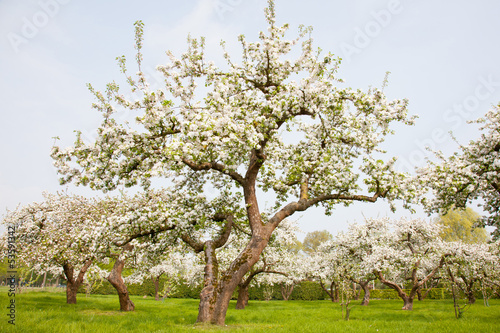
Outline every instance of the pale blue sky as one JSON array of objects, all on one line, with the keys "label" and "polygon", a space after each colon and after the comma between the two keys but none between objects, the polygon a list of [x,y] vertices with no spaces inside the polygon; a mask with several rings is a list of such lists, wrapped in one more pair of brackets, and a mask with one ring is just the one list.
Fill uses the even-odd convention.
[{"label": "pale blue sky", "polygon": [[[124,54],[133,59],[133,22],[140,19],[145,22],[145,68],[151,71],[158,64],[166,61],[165,51],[169,49],[178,54],[185,50],[187,34],[206,37],[209,44],[208,52],[216,62],[220,60],[219,40],[227,40],[229,50],[239,54],[236,36],[242,33],[250,40],[256,39],[257,32],[266,28],[263,15],[265,0],[135,1],[21,0],[0,0],[0,126],[2,161],[0,165],[0,210],[14,209],[17,204],[40,200],[42,191],[54,192],[61,189],[49,155],[54,136],[60,136],[64,147],[74,140],[73,130],[80,129],[90,138],[99,121],[98,114],[90,108],[93,99],[84,84],[91,83],[100,90],[107,82],[121,78],[115,58]],[[407,168],[421,163],[425,144],[450,153],[456,146],[446,133],[452,129],[462,143],[477,136],[474,126],[466,125],[465,121],[479,117],[500,100],[500,39],[500,2],[492,0],[474,1],[432,1],[428,0],[374,1],[320,1],[276,0],[278,23],[291,23],[290,36],[295,38],[298,24],[313,25],[316,45],[345,59],[339,73],[349,86],[364,89],[371,85],[380,87],[386,71],[391,71],[389,85],[385,91],[392,98],[408,98],[411,113],[421,116],[413,128],[399,127],[395,136],[387,142],[387,149],[401,158],[401,168]],[[333,217],[325,217],[318,211],[302,213],[301,226],[304,231],[327,229],[333,232],[346,227],[346,221],[361,221],[363,216],[390,215],[387,204],[380,202],[376,204],[358,204],[347,209],[339,209]],[[81,193],[90,193],[84,189],[75,189]],[[407,215],[404,210],[397,215]]]}]

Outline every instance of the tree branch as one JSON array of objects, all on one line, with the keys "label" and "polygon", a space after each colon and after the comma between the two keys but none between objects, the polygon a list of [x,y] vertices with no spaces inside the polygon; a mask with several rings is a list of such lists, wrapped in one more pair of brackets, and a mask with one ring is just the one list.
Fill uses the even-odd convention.
[{"label": "tree branch", "polygon": [[215,162],[206,162],[199,164],[185,158],[182,158],[183,163],[185,164],[194,171],[211,170],[215,170],[228,175],[234,180],[240,184],[240,185],[244,185],[245,180],[240,174],[235,171],[230,171],[222,164]]},{"label": "tree branch", "polygon": [[129,237],[122,241],[117,241],[112,243],[115,245],[121,247],[127,244],[133,240],[142,237],[166,231],[175,229],[176,225],[172,226],[164,226],[157,229],[152,229],[148,231],[140,232],[137,233],[129,236]]},{"label": "tree branch", "polygon": [[387,190],[382,193],[376,193],[372,196],[356,195],[348,195],[338,194],[322,195],[312,199],[301,199],[296,202],[289,203],[278,212],[269,220],[269,224],[273,227],[276,227],[282,220],[298,211],[303,211],[314,205],[324,201],[333,200],[359,201],[370,202],[376,202],[379,197],[384,197],[387,192]]},{"label": "tree branch", "polygon": [[215,248],[219,248],[223,246],[227,241],[230,235],[234,221],[234,218],[232,214],[217,214],[214,219],[216,221],[226,221],[225,225],[222,229],[217,239],[214,240],[214,244]]}]

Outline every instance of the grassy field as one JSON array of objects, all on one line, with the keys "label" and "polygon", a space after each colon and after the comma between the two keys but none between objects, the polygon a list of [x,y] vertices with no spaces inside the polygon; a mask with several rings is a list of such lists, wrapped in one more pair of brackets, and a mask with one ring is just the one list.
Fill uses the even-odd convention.
[{"label": "grassy field", "polygon": [[500,300],[492,300],[489,307],[485,307],[481,299],[467,311],[461,319],[457,320],[454,316],[453,304],[451,300],[427,300],[414,303],[414,311],[401,311],[402,302],[394,300],[372,300],[368,307],[356,306],[352,309],[350,322],[342,320],[340,305],[326,301],[251,301],[246,310],[235,310],[232,302],[226,318],[227,327],[223,328],[204,327],[195,324],[197,313],[198,301],[190,299],[169,299],[157,302],[150,298],[132,297],[137,309],[132,313],[122,313],[118,310],[118,300],[116,296],[107,296],[93,295],[87,298],[83,295],[78,295],[78,305],[65,305],[65,294],[61,292],[32,292],[16,295],[16,321],[15,329],[8,323],[7,308],[9,299],[5,288],[0,288],[0,306],[2,310],[0,325],[0,332],[63,332],[67,333],[74,332],[118,333],[127,332],[259,332],[382,332],[500,332]]}]

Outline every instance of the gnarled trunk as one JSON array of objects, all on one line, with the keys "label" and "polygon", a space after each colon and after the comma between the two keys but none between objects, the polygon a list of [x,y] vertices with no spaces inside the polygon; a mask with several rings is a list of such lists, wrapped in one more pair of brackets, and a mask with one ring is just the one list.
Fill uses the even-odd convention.
[{"label": "gnarled trunk", "polygon": [[74,276],[74,268],[71,264],[67,263],[63,265],[63,269],[67,284],[66,285],[66,290],[67,304],[77,304],[77,291],[83,280],[85,274],[92,262],[89,260],[87,260],[80,270],[78,276]]},{"label": "gnarled trunk", "polygon": [[217,287],[217,297],[212,318],[210,322],[217,325],[224,325],[228,307],[233,293],[244,276],[258,260],[260,255],[268,242],[269,235],[256,233],[252,237],[249,243],[240,255],[235,259],[227,270],[222,276],[220,282]]},{"label": "gnarled trunk", "polygon": [[67,300],[67,304],[76,304],[77,302],[77,291],[79,287],[77,284],[69,280],[67,280],[66,293]]},{"label": "gnarled trunk", "polygon": [[[125,264],[125,260],[119,257],[118,257],[114,264],[112,269],[107,279],[116,290],[118,294],[120,306],[120,311],[134,311],[135,307],[134,303],[130,299],[127,287],[124,282],[122,276],[122,272]],[[133,245],[128,244],[123,247],[122,254],[126,251],[129,251],[133,249]]]},{"label": "gnarled trunk", "polygon": [[[442,268],[445,262],[446,257],[450,254],[444,254],[441,258],[439,262],[430,273],[420,280],[417,277],[417,271],[420,266],[420,260],[417,260],[413,268],[411,277],[412,287],[408,296],[400,286],[396,283],[392,281],[386,280],[381,271],[373,271],[374,275],[378,277],[381,282],[387,286],[397,291],[398,295],[404,302],[403,310],[413,310],[413,301],[418,292],[419,292],[425,283],[434,277],[438,270]],[[407,236],[410,238],[410,235]],[[413,249],[410,247],[412,250],[413,253]]]},{"label": "gnarled trunk", "polygon": [[474,278],[470,278],[469,280],[464,276],[461,277],[464,282],[465,286],[465,288],[464,292],[468,300],[469,305],[470,304],[474,304],[476,302],[476,298],[474,294],[474,284],[476,281],[476,279]]},{"label": "gnarled trunk", "polygon": [[421,290],[418,290],[417,292],[417,296],[419,301],[423,301],[424,300],[424,296],[422,294]]},{"label": "gnarled trunk", "polygon": [[211,241],[206,241],[204,248],[206,266],[205,264],[204,286],[200,294],[199,313],[198,312],[197,322],[210,322],[213,315],[215,303],[217,298],[216,292],[218,273],[218,264],[215,251],[215,244]]},{"label": "gnarled trunk", "polygon": [[381,272],[376,271],[375,274],[383,284],[393,289],[397,292],[399,297],[403,300],[404,304],[402,308],[404,310],[412,310],[413,308],[413,300],[415,296],[417,293],[418,287],[419,289],[418,284],[413,286],[412,290],[408,296],[398,284],[391,281],[385,279]]},{"label": "gnarled trunk", "polygon": [[364,293],[363,299],[361,303],[362,306],[368,306],[370,298],[370,292],[369,285],[370,281],[360,281],[360,283],[359,283]]},{"label": "gnarled trunk", "polygon": [[412,310],[413,308],[413,303],[414,297],[406,296],[401,296],[404,302],[403,310]]}]

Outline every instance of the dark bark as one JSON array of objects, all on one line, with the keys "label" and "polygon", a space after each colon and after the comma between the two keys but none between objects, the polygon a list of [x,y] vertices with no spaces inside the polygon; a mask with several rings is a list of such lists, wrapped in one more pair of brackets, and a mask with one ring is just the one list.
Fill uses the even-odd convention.
[{"label": "dark bark", "polygon": [[268,235],[264,234],[253,235],[249,243],[240,255],[235,259],[221,278],[221,283],[218,284],[217,291],[218,296],[216,301],[214,313],[211,323],[221,326],[225,324],[225,319],[229,303],[233,293],[244,276],[258,260],[260,255],[268,242],[270,234],[270,231]]},{"label": "dark bark", "polygon": [[89,260],[87,260],[79,271],[76,277],[75,274],[74,268],[71,264],[67,263],[63,265],[63,269],[65,278],[67,283],[66,286],[66,290],[67,304],[77,304],[77,291],[83,280],[85,274],[92,262]]},{"label": "dark bark", "polygon": [[[244,309],[248,305],[249,295],[249,287],[251,282],[257,275],[265,273],[270,274],[275,274],[286,275],[285,273],[277,271],[270,269],[271,265],[267,263],[265,259],[263,259],[263,266],[257,269],[253,269],[245,280],[244,278],[238,285],[238,300],[236,305],[236,309]],[[293,291],[293,286],[292,289]]]},{"label": "dark bark", "polygon": [[78,286],[75,284],[77,283],[72,282],[69,280],[67,280],[66,292],[67,304],[76,304],[77,302],[77,294]]},{"label": "dark bark", "polygon": [[401,287],[397,284],[391,281],[385,279],[381,272],[375,271],[374,273],[379,279],[382,283],[391,288],[397,291],[398,295],[404,302],[403,310],[412,310],[413,306],[413,301],[418,292],[428,280],[432,278],[443,265],[444,264],[446,255],[441,258],[441,259],[438,265],[423,279],[419,281],[416,278],[416,272],[419,267],[419,263],[416,264],[413,270],[412,275],[412,287],[409,294],[406,294]]},{"label": "dark bark", "polygon": [[469,279],[463,275],[459,276],[462,281],[462,283],[460,283],[454,276],[449,268],[448,267],[448,272],[450,279],[452,282],[454,284],[464,293],[468,300],[468,304],[473,304],[476,302],[476,298],[474,294],[474,283],[479,279],[475,278],[471,278]]},{"label": "dark bark", "polygon": [[[127,287],[124,282],[122,276],[122,272],[125,265],[125,260],[119,256],[116,260],[110,273],[107,279],[116,290],[118,294],[120,306],[120,311],[134,311],[135,307],[134,303],[130,299]],[[133,245],[127,244],[122,248],[122,254],[133,249]]]},{"label": "dark bark", "polygon": [[[370,294],[370,290],[369,285],[371,281],[375,280],[375,277],[368,278],[364,280],[362,280],[351,278],[351,281],[356,284],[359,284],[361,288],[358,294],[358,296],[362,290],[364,293],[364,295],[363,299],[361,303],[362,306],[366,306],[369,304]],[[358,301],[359,297],[355,299]]]},{"label": "dark bark", "polygon": [[385,279],[381,272],[374,272],[378,277],[381,282],[387,286],[397,291],[399,297],[403,300],[404,304],[402,308],[404,310],[412,310],[413,306],[413,300],[416,295],[418,289],[416,284],[415,284],[411,290],[409,295],[405,293],[401,287],[397,284],[391,281]]},{"label": "dark bark", "polygon": [[474,278],[467,279],[465,276],[461,276],[462,281],[463,281],[465,286],[464,290],[463,290],[468,300],[469,305],[470,304],[474,304],[476,302],[476,298],[474,294],[474,283],[478,280]]}]

